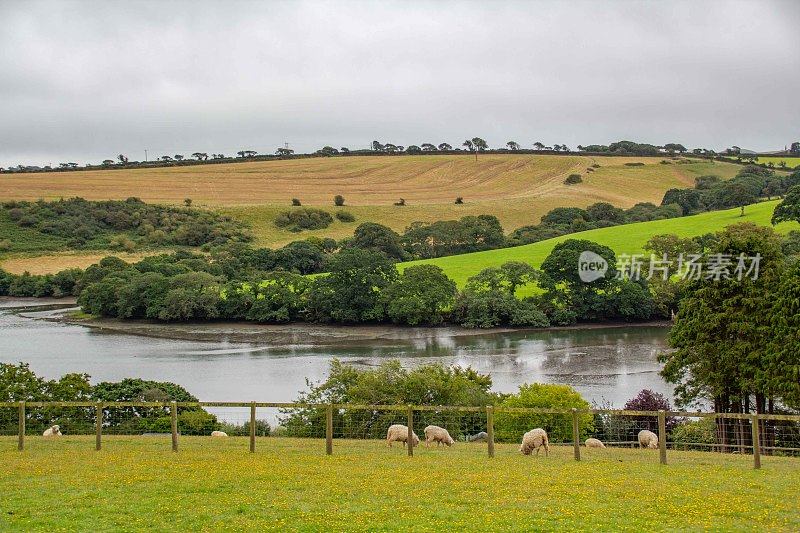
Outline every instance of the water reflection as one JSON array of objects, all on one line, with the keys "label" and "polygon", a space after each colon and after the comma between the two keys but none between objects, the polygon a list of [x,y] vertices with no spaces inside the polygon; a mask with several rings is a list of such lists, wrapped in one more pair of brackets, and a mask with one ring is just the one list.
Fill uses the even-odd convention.
[{"label": "water reflection", "polygon": [[51,378],[70,372],[87,372],[97,381],[134,377],[179,382],[201,399],[211,401],[287,401],[295,398],[298,391],[305,388],[305,378],[320,380],[326,376],[329,361],[335,357],[358,366],[373,367],[390,358],[399,358],[405,366],[434,361],[472,367],[480,372],[492,374],[495,391],[511,392],[524,382],[566,383],[573,386],[592,402],[610,401],[619,406],[642,388],[650,388],[671,396],[672,389],[659,376],[658,352],[666,347],[666,329],[655,327],[612,328],[547,332],[516,332],[456,337],[451,329],[429,330],[430,336],[423,338],[366,341],[360,340],[347,345],[319,346],[308,344],[306,338],[299,336],[306,344],[258,342],[234,342],[226,334],[213,341],[197,341],[148,337],[99,331],[84,327],[33,319],[48,315],[43,311],[19,314],[11,311],[9,301],[0,305],[0,362],[27,361],[38,374]]}]

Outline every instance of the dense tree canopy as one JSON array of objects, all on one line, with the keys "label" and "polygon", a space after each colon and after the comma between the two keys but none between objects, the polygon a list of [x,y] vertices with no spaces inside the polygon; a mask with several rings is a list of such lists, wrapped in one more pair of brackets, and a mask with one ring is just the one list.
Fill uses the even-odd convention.
[{"label": "dense tree canopy", "polygon": [[773,400],[793,401],[798,386],[797,373],[800,353],[792,325],[796,303],[791,297],[798,282],[796,267],[787,269],[782,253],[780,238],[770,229],[747,223],[731,226],[719,233],[709,255],[720,254],[734,258],[731,271],[736,267],[739,254],[750,256],[760,255],[758,277],[708,279],[704,277],[691,283],[688,294],[682,301],[675,325],[670,333],[670,343],[676,350],[663,355],[665,378],[676,384],[677,399],[686,404],[703,399],[712,399],[718,411],[748,412],[753,406],[762,413]]}]

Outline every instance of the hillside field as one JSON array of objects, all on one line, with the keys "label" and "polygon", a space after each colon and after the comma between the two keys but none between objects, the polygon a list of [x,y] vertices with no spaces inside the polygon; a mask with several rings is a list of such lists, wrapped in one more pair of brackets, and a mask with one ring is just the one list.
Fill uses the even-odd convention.
[{"label": "hillside field", "polygon": [[168,438],[104,437],[104,450],[95,452],[93,437],[72,437],[48,441],[36,436],[28,438],[29,449],[18,453],[14,437],[0,437],[0,530],[133,531],[145,530],[396,531],[490,530],[495,531],[611,530],[640,532],[655,530],[746,530],[797,531],[800,527],[800,504],[795,494],[800,482],[800,458],[764,457],[762,470],[752,470],[752,458],[746,455],[668,451],[669,465],[659,465],[657,451],[632,449],[582,450],[582,462],[573,461],[571,446],[552,446],[550,457],[521,456],[515,444],[498,444],[496,458],[487,459],[485,445],[458,443],[451,448],[427,449],[420,445],[410,459],[401,447],[387,448],[383,441],[334,441],[334,455],[324,455],[324,440],[259,437],[255,454],[247,453],[247,438],[180,437],[180,452],[171,452]]},{"label": "hillside field", "polygon": [[[563,206],[585,206],[602,200],[624,208],[644,201],[659,203],[668,188],[692,186],[697,176],[713,174],[730,179],[742,167],[729,163],[687,159],[662,165],[662,158],[565,156],[520,154],[483,154],[476,159],[466,155],[332,157],[142,169],[104,170],[0,175],[0,201],[68,198],[78,196],[93,200],[138,197],[147,202],[178,204],[191,197],[195,206],[217,209],[253,224],[258,246],[275,246],[312,235],[340,238],[351,235],[355,225],[336,222],[327,229],[297,234],[274,226],[275,214],[290,207],[291,198],[299,198],[304,205],[334,209],[333,196],[344,195],[347,207],[360,222],[377,221],[402,232],[413,221],[432,221],[469,215],[492,214],[499,218],[506,231],[537,222],[550,209]],[[564,186],[564,179],[573,172],[583,175],[583,184]],[[464,205],[453,204],[458,196],[464,197]],[[392,205],[403,197],[407,206]],[[626,166],[626,163],[645,163],[641,166]],[[587,169],[596,164],[601,166],[588,173]]]},{"label": "hillside field", "polygon": [[[778,200],[758,203],[746,207],[744,216],[740,216],[740,208],[704,213],[692,216],[657,221],[643,222],[579,232],[527,245],[404,263],[398,266],[402,269],[410,265],[427,263],[440,266],[448,276],[463,287],[467,279],[486,267],[497,266],[508,261],[522,261],[539,267],[555,245],[568,239],[584,239],[608,246],[617,254],[629,254],[642,253],[644,244],[654,235],[663,234],[673,234],[683,237],[696,236],[721,230],[728,225],[745,222],[768,226],[774,209]],[[800,224],[795,222],[787,222],[776,225],[776,230],[781,233],[787,233],[792,230],[800,230]]]},{"label": "hillside field", "polygon": [[791,169],[800,167],[800,157],[770,156],[761,156],[757,158],[757,162],[766,164],[772,162],[776,167],[782,162],[786,162],[787,168]]}]

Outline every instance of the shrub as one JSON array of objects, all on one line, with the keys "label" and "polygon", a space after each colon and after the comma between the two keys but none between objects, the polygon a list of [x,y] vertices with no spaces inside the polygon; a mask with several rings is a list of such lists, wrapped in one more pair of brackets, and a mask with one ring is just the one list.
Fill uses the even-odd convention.
[{"label": "shrub", "polygon": [[456,198],[454,203],[458,205],[460,205],[464,203],[463,199],[464,198],[459,196],[459,197]]},{"label": "shrub", "polygon": [[394,203],[395,206],[405,206],[406,204],[405,200],[402,198],[400,198],[399,201]]},{"label": "shrub", "polygon": [[630,163],[625,163],[625,166],[636,167],[645,165],[645,163],[641,162],[628,162]]},{"label": "shrub", "polygon": [[579,174],[570,174],[566,179],[564,183],[567,185],[571,185],[580,183],[583,181],[581,175]]},{"label": "shrub", "polygon": [[123,249],[130,249],[131,245],[124,241],[110,242],[115,236],[133,241],[135,237],[143,240],[154,231],[164,232],[164,244],[199,246],[207,243],[216,244],[227,242],[246,242],[252,240],[252,236],[244,225],[227,217],[205,210],[147,204],[136,198],[130,198],[126,200],[90,201],[80,198],[73,198],[68,200],[28,202],[15,202],[11,208],[7,204],[3,208],[17,225],[33,228],[42,233],[64,239],[66,245],[76,248],[91,246],[96,247],[114,246]]},{"label": "shrub", "polygon": [[533,299],[519,300],[507,292],[498,290],[493,290],[485,292],[478,292],[471,290],[466,290],[458,296],[453,309],[453,319],[463,327],[474,328],[490,328],[505,325],[509,325],[517,327],[548,327],[550,323],[546,316]]},{"label": "shrub", "polygon": [[390,228],[373,222],[367,222],[361,224],[357,227],[351,240],[347,243],[346,248],[358,248],[380,252],[393,259],[400,261],[404,260],[407,255],[403,247],[400,236]]},{"label": "shrub", "polygon": [[351,213],[347,211],[336,211],[335,217],[340,221],[344,223],[350,223],[355,221],[356,217]]},{"label": "shrub", "polygon": [[[505,412],[499,409],[495,416],[494,426],[496,439],[501,442],[520,442],[524,433],[539,426],[546,430],[551,443],[572,441],[572,414],[536,414]],[[567,385],[533,383],[520,385],[518,393],[507,396],[500,404],[500,408],[511,408],[578,409],[587,409],[591,406],[577,391]],[[579,419],[581,440],[589,436],[593,429],[594,417],[590,414],[580,414]]]},{"label": "shrub", "polygon": [[688,444],[692,443],[709,444],[713,444],[717,443],[716,431],[717,431],[715,418],[710,417],[705,417],[695,421],[688,420],[681,424],[675,426],[671,431],[670,440],[676,444]]},{"label": "shrub", "polygon": [[[624,410],[641,411],[656,411],[661,410],[670,411],[671,407],[669,401],[661,394],[648,389],[643,389],[635,397],[628,400],[624,406]],[[657,417],[641,416],[643,417],[632,417],[632,419],[641,422],[647,422],[647,425],[652,428],[657,427]],[[666,428],[669,433],[679,422],[677,418],[673,416],[666,416]]]},{"label": "shrub", "polygon": [[599,168],[602,166],[600,165],[595,163],[595,164],[592,165],[592,168]]},{"label": "shrub", "polygon": [[[219,430],[224,432],[230,436],[250,436],[250,422],[247,421],[242,424],[228,423],[224,422],[219,425]],[[272,432],[272,428],[267,420],[257,419],[255,423],[255,436],[262,437],[270,436]]]},{"label": "shrub", "polygon": [[219,425],[215,416],[203,410],[186,410],[179,413],[178,418],[178,429],[181,434],[190,435],[200,435],[207,436],[213,431],[218,429]]},{"label": "shrub", "polygon": [[334,205],[337,206],[342,206],[345,204],[345,200],[343,196],[341,195],[336,195],[334,198]]},{"label": "shrub", "polygon": [[296,198],[293,198],[291,201],[292,206],[300,206],[302,205],[300,200]]},{"label": "shrub", "polygon": [[118,235],[111,238],[109,242],[109,248],[116,250],[122,250],[130,252],[134,251],[136,247],[136,243],[129,237],[125,235]]},{"label": "shrub", "polygon": [[11,241],[8,239],[4,239],[0,240],[0,252],[4,252],[10,250],[11,248]]},{"label": "shrub", "polygon": [[[377,368],[362,370],[333,359],[327,379],[320,383],[308,383],[309,390],[300,394],[296,401],[304,403],[398,404],[421,403],[437,405],[468,406],[482,407],[496,403],[498,396],[490,391],[492,383],[491,376],[479,374],[471,368],[447,367],[437,363],[421,365],[406,369],[395,359],[382,362]],[[334,410],[334,438],[385,438],[387,426],[397,422],[397,413],[389,411]],[[325,436],[325,411],[317,408],[282,410],[279,420],[282,433],[291,436]],[[465,413],[452,419],[445,427],[456,441],[465,435],[485,431],[485,417],[482,413]],[[438,420],[442,424],[440,415],[433,412],[415,412],[414,427],[421,428]]]},{"label": "shrub", "polygon": [[333,222],[333,218],[330,213],[320,209],[310,208],[302,208],[300,209],[283,212],[278,215],[275,220],[275,225],[281,228],[287,228],[291,231],[296,231],[322,229],[326,228]]}]

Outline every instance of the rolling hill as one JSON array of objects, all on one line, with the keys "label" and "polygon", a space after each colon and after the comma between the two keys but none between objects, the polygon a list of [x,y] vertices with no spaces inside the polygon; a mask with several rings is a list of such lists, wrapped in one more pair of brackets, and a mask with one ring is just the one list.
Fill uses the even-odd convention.
[{"label": "rolling hill", "polygon": [[[299,234],[274,227],[274,215],[290,206],[291,198],[299,198],[304,205],[333,208],[333,195],[341,194],[346,198],[346,208],[361,222],[378,221],[402,232],[413,221],[432,221],[487,213],[497,215],[507,232],[523,225],[538,223],[541,216],[556,206],[585,206],[602,200],[624,208],[639,202],[659,202],[668,188],[692,186],[696,177],[710,173],[729,179],[742,167],[735,164],[692,159],[663,165],[660,158],[565,156],[520,154],[483,154],[477,160],[467,155],[449,155],[315,158],[138,169],[83,171],[0,175],[0,200],[32,200],[79,196],[92,200],[138,197],[147,202],[178,204],[191,197],[195,206],[217,209],[253,224],[258,245],[275,246],[312,235],[339,238],[351,235],[355,225],[338,222],[324,230]],[[583,184],[568,186],[563,181],[572,172],[583,175]],[[404,207],[392,205],[402,197],[407,201]],[[464,205],[454,205],[454,199],[463,196]]]},{"label": "rolling hill", "polygon": [[[567,235],[523,246],[402,263],[400,269],[417,264],[433,264],[442,268],[449,277],[462,287],[468,278],[488,267],[497,266],[508,261],[522,261],[539,267],[555,245],[568,239],[583,239],[593,241],[610,247],[618,255],[623,253],[630,254],[641,253],[644,245],[652,236],[660,234],[673,234],[683,237],[688,237],[718,231],[729,225],[741,222],[751,222],[761,225],[769,225],[773,210],[778,201],[769,201],[748,206],[745,211],[745,215],[741,216],[738,208],[673,219],[636,223],[592,230]],[[787,222],[776,225],[776,230],[781,233],[787,233],[792,230],[800,230],[800,224],[795,222]]]},{"label": "rolling hill", "polygon": [[[77,195],[89,199],[122,199],[134,196],[154,203],[179,204],[191,197],[194,206],[213,209],[251,224],[256,240],[254,245],[274,247],[311,236],[341,238],[350,236],[358,224],[373,220],[401,232],[414,221],[430,222],[488,213],[498,217],[507,233],[523,225],[537,224],[542,216],[555,207],[570,206],[584,207],[601,200],[625,208],[640,202],[659,202],[668,188],[692,186],[697,176],[713,174],[730,179],[742,167],[731,163],[686,159],[663,163],[661,158],[518,154],[481,154],[477,160],[468,155],[364,156],[298,159],[140,169],[103,170],[0,175],[0,201],[69,198]],[[0,252],[2,267],[14,272],[53,272],[70,267],[87,267],[108,250],[48,252],[43,240],[30,238],[28,251],[16,253]],[[291,198],[299,198],[304,206],[322,207],[332,212],[339,208],[354,214],[356,222],[346,223],[336,220],[326,229],[297,233],[274,226],[277,214],[290,208]],[[19,229],[0,222],[0,241],[18,238]],[[562,182],[571,173],[582,174],[583,183],[567,186]],[[342,194],[346,200],[345,208],[333,207],[333,195]],[[401,197],[407,201],[405,206],[393,205]],[[464,197],[464,204],[453,203],[457,196]],[[154,251],[136,250],[138,256]]]}]

